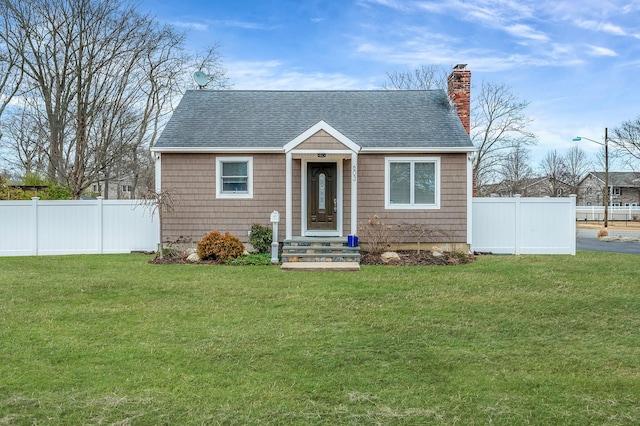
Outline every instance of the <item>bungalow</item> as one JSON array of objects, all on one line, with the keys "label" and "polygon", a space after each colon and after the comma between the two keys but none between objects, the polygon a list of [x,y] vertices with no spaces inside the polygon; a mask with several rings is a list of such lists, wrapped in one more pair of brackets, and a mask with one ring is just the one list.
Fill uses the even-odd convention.
[{"label": "bungalow", "polygon": [[[449,77],[449,96],[442,90],[391,91],[385,90],[319,91],[276,91],[196,90],[186,92],[152,150],[156,160],[156,190],[171,191],[178,200],[175,211],[164,219],[163,234],[168,241],[186,240],[197,241],[210,230],[229,231],[245,241],[253,223],[268,225],[272,211],[279,211],[279,240],[340,237],[359,233],[359,227],[375,215],[390,229],[402,230],[404,225],[422,226],[441,231],[448,243],[467,248],[471,242],[472,155],[475,150],[469,138],[470,71],[463,65],[456,65]],[[397,232],[394,237],[397,244],[416,242],[415,232]]]}]

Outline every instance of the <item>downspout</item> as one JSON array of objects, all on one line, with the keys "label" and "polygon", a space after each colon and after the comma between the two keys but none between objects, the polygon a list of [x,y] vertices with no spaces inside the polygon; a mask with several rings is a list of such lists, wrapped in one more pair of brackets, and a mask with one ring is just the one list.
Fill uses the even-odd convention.
[{"label": "downspout", "polygon": [[473,153],[469,153],[467,159],[467,243],[470,249],[471,249],[473,241],[473,231],[472,227],[473,219],[473,193],[474,189],[473,176]]}]

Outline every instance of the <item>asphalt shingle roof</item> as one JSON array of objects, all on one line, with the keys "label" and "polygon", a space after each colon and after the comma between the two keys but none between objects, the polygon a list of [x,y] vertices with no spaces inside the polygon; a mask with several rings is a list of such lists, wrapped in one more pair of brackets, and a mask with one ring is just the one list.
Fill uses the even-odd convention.
[{"label": "asphalt shingle roof", "polygon": [[155,149],[169,148],[173,149],[258,148],[280,148],[322,120],[363,148],[472,148],[472,144],[455,111],[449,105],[447,96],[443,90],[416,91],[275,91],[193,90],[186,92],[155,145]]},{"label": "asphalt shingle roof", "polygon": [[[628,187],[640,187],[640,173],[636,172],[609,172],[609,181],[611,186]],[[591,172],[591,174],[600,180],[604,183],[605,179],[605,172]]]}]

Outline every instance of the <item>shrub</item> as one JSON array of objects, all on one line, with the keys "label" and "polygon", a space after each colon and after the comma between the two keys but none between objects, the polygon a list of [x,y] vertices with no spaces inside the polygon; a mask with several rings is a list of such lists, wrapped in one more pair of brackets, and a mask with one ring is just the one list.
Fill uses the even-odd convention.
[{"label": "shrub", "polygon": [[602,228],[598,231],[597,236],[599,238],[606,237],[610,234],[608,234],[608,230],[606,228]]},{"label": "shrub", "polygon": [[450,252],[449,253],[449,257],[455,261],[451,263],[460,264],[464,264],[469,262],[470,261],[470,257],[468,253],[466,253],[462,250],[455,246],[454,246]]},{"label": "shrub", "polygon": [[374,215],[373,217],[369,217],[365,223],[360,222],[358,228],[361,241],[367,244],[367,250],[372,253],[380,253],[391,246],[392,238],[392,226],[386,224],[379,219],[378,215]]},{"label": "shrub", "polygon": [[197,253],[200,258],[204,260],[207,259],[215,259],[216,257],[215,247],[217,242],[223,238],[220,232],[216,230],[208,233],[197,243]]},{"label": "shrub", "polygon": [[232,259],[242,256],[245,250],[243,243],[239,239],[239,238],[233,235],[228,232],[226,232],[224,236],[216,241],[214,244],[214,252],[217,259],[221,261],[226,262]]},{"label": "shrub", "polygon": [[256,223],[252,225],[251,230],[249,236],[249,242],[257,253],[270,253],[270,250],[272,242],[272,230],[269,228]]}]

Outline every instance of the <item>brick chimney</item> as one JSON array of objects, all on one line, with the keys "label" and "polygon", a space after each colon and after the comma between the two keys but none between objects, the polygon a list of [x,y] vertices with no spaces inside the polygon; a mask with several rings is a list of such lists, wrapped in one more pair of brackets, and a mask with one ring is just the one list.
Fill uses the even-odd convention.
[{"label": "brick chimney", "polygon": [[467,133],[470,134],[470,105],[471,83],[471,72],[466,69],[467,64],[456,64],[448,78],[448,94],[451,101],[456,106],[456,111]]}]

